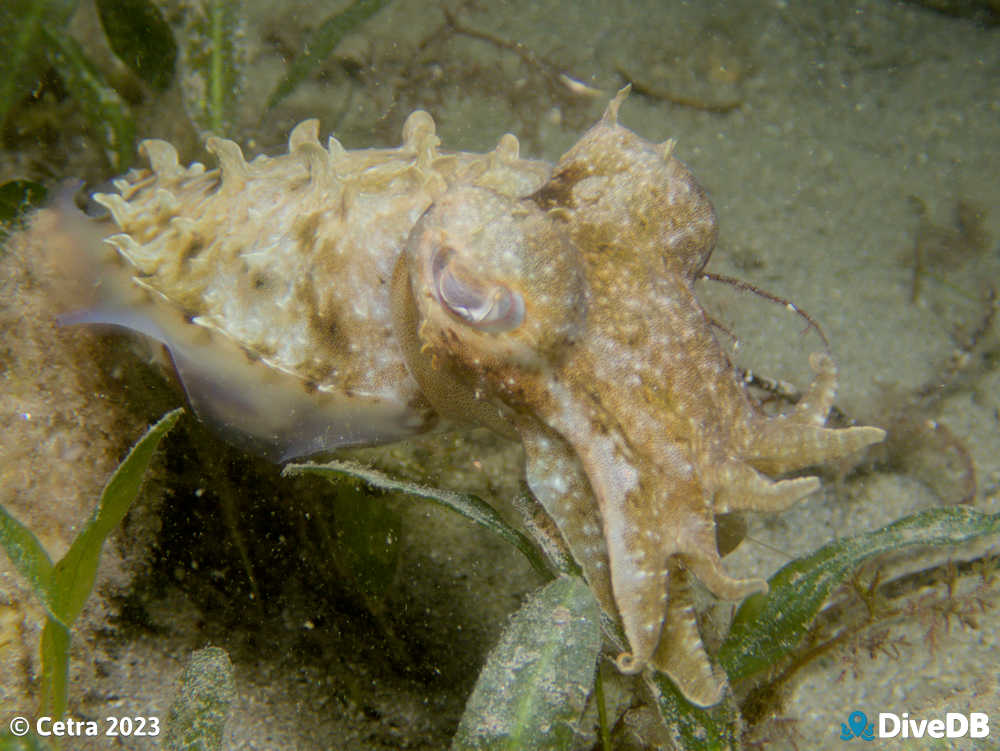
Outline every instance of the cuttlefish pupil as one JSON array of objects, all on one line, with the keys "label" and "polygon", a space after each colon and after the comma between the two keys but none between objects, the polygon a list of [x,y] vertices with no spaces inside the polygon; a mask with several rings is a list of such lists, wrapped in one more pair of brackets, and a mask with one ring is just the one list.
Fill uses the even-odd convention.
[{"label": "cuttlefish pupil", "polygon": [[445,248],[438,251],[433,258],[432,265],[438,298],[454,315],[478,329],[486,332],[497,333],[515,328],[521,324],[524,318],[524,304],[521,295],[501,285],[491,285],[480,282],[449,260],[454,254],[454,249]]}]

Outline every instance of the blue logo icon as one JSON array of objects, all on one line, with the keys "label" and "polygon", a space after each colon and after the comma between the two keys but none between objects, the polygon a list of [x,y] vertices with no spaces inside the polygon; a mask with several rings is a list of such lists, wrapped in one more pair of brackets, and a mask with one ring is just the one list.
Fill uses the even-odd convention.
[{"label": "blue logo icon", "polygon": [[868,723],[865,713],[856,710],[849,715],[847,724],[841,723],[841,740],[851,740],[854,738],[860,738],[867,741],[874,741],[874,725]]}]

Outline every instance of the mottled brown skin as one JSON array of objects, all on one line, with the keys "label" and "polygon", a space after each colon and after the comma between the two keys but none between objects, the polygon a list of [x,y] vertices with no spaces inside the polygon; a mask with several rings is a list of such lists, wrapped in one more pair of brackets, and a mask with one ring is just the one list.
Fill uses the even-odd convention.
[{"label": "mottled brown skin", "polygon": [[68,322],[109,325],[133,331],[166,347],[195,412],[231,442],[279,462],[351,445],[386,443],[431,429],[437,420],[408,369],[391,321],[390,283],[395,265],[417,220],[452,185],[476,185],[513,198],[530,195],[549,179],[551,164],[520,158],[518,141],[511,133],[501,137],[493,150],[482,154],[441,150],[432,116],[418,109],[406,119],[398,148],[347,150],[334,138],[320,144],[318,120],[306,120],[291,130],[286,154],[245,159],[236,142],[211,137],[206,144],[219,166],[181,165],[176,149],[165,141],[145,140],[139,145],[149,169],[136,168],[113,182],[114,190],[91,197],[108,215],[91,219],[78,210],[67,192],[46,213],[77,240],[54,264],[80,269],[69,295]]},{"label": "mottled brown skin", "polygon": [[688,572],[720,598],[735,600],[767,587],[761,579],[733,579],[724,572],[716,546],[715,515],[735,510],[782,510],[820,487],[816,477],[774,481],[768,477],[845,456],[885,437],[877,427],[823,428],[835,391],[836,371],[828,355],[810,358],[818,377],[792,413],[771,419],[761,414],[729,364],[694,293],[692,284],[714,248],[717,224],[711,204],[688,170],[671,155],[672,143],[654,146],[616,123],[621,94],[600,121],[559,161],[550,181],[529,198],[514,201],[481,188],[457,187],[437,201],[416,226],[397,270],[397,329],[412,374],[436,410],[516,434],[526,448],[528,485],[557,525],[605,611],[620,623],[629,644],[617,660],[620,669],[633,674],[650,665],[669,674],[688,698],[702,706],[717,702],[723,689],[702,647],[688,591]]},{"label": "mottled brown skin", "polygon": [[208,140],[220,167],[181,166],[174,148],[161,140],[142,142],[151,167],[116,180],[116,192],[93,196],[111,215],[95,223],[68,204],[54,209],[78,242],[69,259],[93,300],[66,321],[128,328],[166,346],[195,411],[233,441],[280,461],[348,445],[388,442],[430,429],[439,414],[474,421],[524,443],[527,483],[556,526],[608,616],[619,623],[625,639],[617,665],[628,673],[650,665],[669,674],[688,698],[704,706],[720,699],[722,689],[701,644],[688,587],[691,574],[721,598],[736,599],[765,587],[763,580],[730,578],[722,568],[716,544],[716,515],[732,511],[782,509],[819,487],[815,478],[774,481],[768,477],[840,457],[883,439],[878,428],[825,429],[837,377],[829,357],[813,356],[817,380],[791,414],[771,419],[760,414],[730,367],[693,292],[693,282],[711,254],[716,238],[715,212],[703,191],[666,144],[654,146],[616,123],[623,90],[603,117],[556,166],[519,158],[517,139],[508,133],[486,154],[441,151],[430,114],[418,111],[407,118],[399,148],[347,151],[334,139],[320,145],[317,121],[304,121],[290,133],[288,154],[246,160],[233,141]]}]

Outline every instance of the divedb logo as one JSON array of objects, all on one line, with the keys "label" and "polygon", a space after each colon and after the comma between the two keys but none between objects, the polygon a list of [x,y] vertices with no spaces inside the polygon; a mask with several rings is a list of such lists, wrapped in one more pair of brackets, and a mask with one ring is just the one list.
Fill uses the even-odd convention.
[{"label": "divedb logo", "polygon": [[849,715],[847,723],[841,723],[841,740],[852,740],[856,738],[869,742],[876,738],[965,738],[980,739],[989,737],[989,717],[986,713],[978,712],[965,713],[951,712],[946,713],[944,718],[911,718],[907,712],[898,715],[890,712],[880,712],[878,716],[877,729],[875,723],[869,723],[866,713],[856,710]]}]

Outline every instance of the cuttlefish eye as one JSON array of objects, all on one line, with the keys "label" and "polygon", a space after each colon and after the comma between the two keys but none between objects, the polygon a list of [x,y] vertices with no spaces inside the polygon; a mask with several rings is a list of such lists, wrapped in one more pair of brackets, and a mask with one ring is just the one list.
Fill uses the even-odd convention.
[{"label": "cuttlefish eye", "polygon": [[[436,199],[412,229],[394,279],[394,322],[404,346],[413,348],[407,356],[411,371],[427,370],[427,380],[438,376],[443,368],[466,369],[498,377],[509,368],[539,369],[554,358],[564,357],[586,319],[586,285],[581,257],[561,222],[529,201],[519,200],[476,185],[457,185]],[[426,369],[419,361],[428,360]]]},{"label": "cuttlefish eye", "polygon": [[517,328],[524,321],[525,307],[521,294],[501,284],[476,277],[459,263],[452,248],[447,247],[436,250],[432,260],[432,279],[436,296],[450,313],[476,329],[489,333],[499,333]]}]

